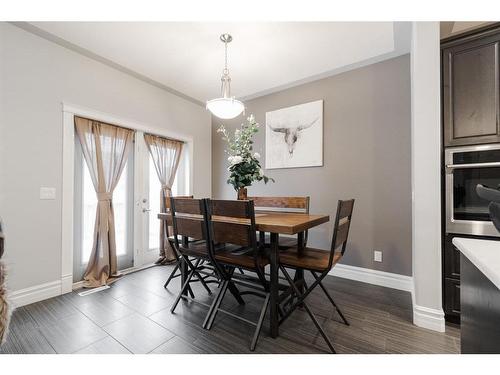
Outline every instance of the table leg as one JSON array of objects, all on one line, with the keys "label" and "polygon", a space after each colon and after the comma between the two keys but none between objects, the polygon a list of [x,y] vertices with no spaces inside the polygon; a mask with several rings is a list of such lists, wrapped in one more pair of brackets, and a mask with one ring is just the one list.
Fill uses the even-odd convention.
[{"label": "table leg", "polygon": [[270,240],[271,244],[270,249],[270,323],[271,337],[275,338],[278,337],[279,333],[278,306],[279,301],[278,296],[279,283],[278,276],[278,261],[279,251],[278,247],[279,235],[276,233],[270,233]]},{"label": "table leg", "polygon": [[[303,269],[297,269],[295,273],[294,279],[295,283],[300,281],[300,283],[298,283],[298,289],[302,294],[304,291],[304,282],[303,284],[304,278],[304,273]],[[299,232],[298,235],[297,241],[298,247],[297,245],[297,250],[299,254],[303,252],[304,248],[304,232]]]},{"label": "table leg", "polygon": [[166,255],[165,242],[167,240],[168,236],[167,232],[166,234],[167,228],[167,221],[164,221],[162,220],[163,225],[162,225],[160,233],[159,253],[160,256],[164,256]]},{"label": "table leg", "polygon": [[[185,282],[189,273],[189,269],[187,263],[181,258],[180,264],[181,278],[181,285],[184,285]],[[183,236],[182,238],[182,242],[183,246],[187,246],[188,244],[188,237]],[[189,289],[190,291],[190,287],[189,284],[183,294],[187,296],[188,292]]]}]

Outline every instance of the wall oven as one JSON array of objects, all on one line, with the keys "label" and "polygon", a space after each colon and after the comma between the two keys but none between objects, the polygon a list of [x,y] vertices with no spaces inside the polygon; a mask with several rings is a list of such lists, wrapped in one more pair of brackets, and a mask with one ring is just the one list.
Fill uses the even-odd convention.
[{"label": "wall oven", "polygon": [[445,150],[445,161],[446,173],[445,177],[446,211],[446,232],[450,233],[500,237],[500,233],[495,228],[489,217],[488,206],[489,202],[479,197],[476,192],[476,185],[481,184],[492,187],[500,186],[500,144],[492,144],[490,145],[481,145],[449,148]]}]

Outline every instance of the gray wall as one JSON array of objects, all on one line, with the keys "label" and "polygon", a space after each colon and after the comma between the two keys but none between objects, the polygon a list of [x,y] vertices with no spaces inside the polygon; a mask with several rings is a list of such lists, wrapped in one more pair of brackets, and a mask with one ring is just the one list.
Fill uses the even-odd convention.
[{"label": "gray wall", "polygon": [[[276,182],[266,185],[258,183],[249,188],[249,195],[311,195],[311,213],[329,213],[333,219],[338,199],[356,198],[348,252],[341,263],[411,276],[412,269],[411,236],[411,209],[410,132],[411,121],[410,94],[410,59],[408,54],[399,57],[245,102],[247,115],[254,114],[263,128],[257,135],[254,149],[263,155],[262,165],[265,165],[265,112],[320,99],[324,99],[324,167],[266,170],[268,176],[275,178]],[[215,131],[222,121],[212,118],[212,194],[218,198],[235,198],[236,192],[227,183],[227,162],[223,150],[225,145]],[[330,246],[332,225],[331,221],[311,231],[309,245],[326,249]],[[383,250],[383,263],[373,261],[373,250]],[[244,120],[243,116],[224,123],[232,129]]]},{"label": "gray wall", "polygon": [[[107,66],[6,23],[0,23],[0,215],[3,219],[7,238],[5,255],[9,270],[9,286],[12,291],[61,279],[61,219],[62,155],[62,101],[99,111],[192,136],[194,141],[194,195],[207,197],[211,192],[211,143],[210,116],[204,108]],[[56,187],[57,200],[39,200],[39,190],[41,186]]]}]

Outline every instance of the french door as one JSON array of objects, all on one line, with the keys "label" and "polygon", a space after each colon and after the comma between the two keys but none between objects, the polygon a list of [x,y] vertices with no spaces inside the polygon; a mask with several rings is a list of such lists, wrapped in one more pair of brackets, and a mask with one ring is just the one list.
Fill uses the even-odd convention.
[{"label": "french door", "polygon": [[[157,215],[160,211],[160,193],[161,185],[157,176],[152,159],[145,143],[143,133],[138,131],[135,135],[134,146],[118,183],[113,193],[113,205],[115,216],[115,228],[118,268],[122,270],[144,266],[152,263],[159,257],[159,222]],[[87,166],[84,159],[79,141],[75,137],[75,188],[73,278],[74,282],[81,281],[85,272],[92,249],[97,201],[96,195]],[[189,166],[188,153],[185,146],[172,190],[172,195],[184,195],[189,193]]]}]

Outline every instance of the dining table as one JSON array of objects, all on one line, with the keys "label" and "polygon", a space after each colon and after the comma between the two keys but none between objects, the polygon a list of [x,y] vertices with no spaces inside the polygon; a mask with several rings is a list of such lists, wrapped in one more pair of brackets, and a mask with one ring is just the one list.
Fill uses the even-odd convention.
[{"label": "dining table", "polygon": [[[293,213],[288,212],[270,211],[262,212],[256,211],[255,218],[256,230],[260,232],[269,233],[269,255],[270,271],[269,275],[270,295],[270,304],[269,308],[270,312],[270,334],[273,339],[279,336],[279,305],[280,301],[279,296],[280,289],[279,276],[279,252],[280,254],[279,239],[279,235],[297,236],[297,252],[303,251],[305,244],[305,232],[310,229],[325,223],[329,221],[329,215],[319,214]],[[302,288],[303,284],[299,283],[304,279],[303,271],[298,270],[294,278]],[[160,220],[164,220],[171,221],[169,214],[161,213],[157,215]]]},{"label": "dining table", "polygon": [[[275,338],[279,336],[279,292],[280,288],[279,279],[279,235],[297,235],[297,251],[302,252],[305,245],[305,231],[325,223],[329,221],[329,215],[299,213],[279,212],[257,212],[255,216],[256,229],[260,232],[270,233],[269,259],[270,263],[270,333],[271,337]],[[303,271],[297,270],[297,274],[295,278],[298,281],[303,280]]]}]

